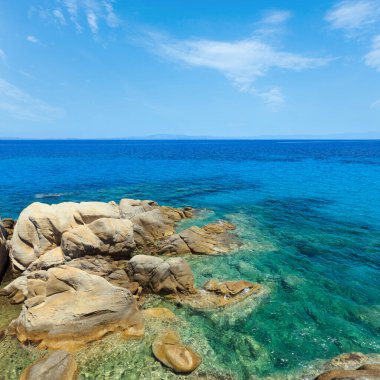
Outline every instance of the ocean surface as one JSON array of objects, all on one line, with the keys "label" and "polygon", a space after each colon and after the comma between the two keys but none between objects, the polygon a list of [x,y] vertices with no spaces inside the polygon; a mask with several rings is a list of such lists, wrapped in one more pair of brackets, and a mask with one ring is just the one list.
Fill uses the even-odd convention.
[{"label": "ocean surface", "polygon": [[[0,217],[16,217],[24,207],[35,201],[50,203],[88,200],[107,201],[125,198],[154,199],[160,203],[175,206],[191,206],[202,209],[201,217],[196,223],[203,224],[216,219],[226,219],[238,225],[237,232],[244,245],[232,255],[213,257],[194,257],[189,260],[199,286],[210,278],[229,279],[245,279],[263,284],[270,292],[258,305],[243,305],[233,312],[195,313],[184,308],[173,310],[189,322],[188,341],[198,336],[209,349],[202,365],[217,368],[237,379],[262,378],[297,378],[299,371],[306,370],[318,360],[327,360],[343,352],[380,353],[380,141],[0,141],[0,164],[1,182]],[[106,365],[114,368],[98,378],[131,379],[121,368],[122,362],[115,356],[115,364],[110,358]],[[106,371],[98,365],[94,371]]]}]

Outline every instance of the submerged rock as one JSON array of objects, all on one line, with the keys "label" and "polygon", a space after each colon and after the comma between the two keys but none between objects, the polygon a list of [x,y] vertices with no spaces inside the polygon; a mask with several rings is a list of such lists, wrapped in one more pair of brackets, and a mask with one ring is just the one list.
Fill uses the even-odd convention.
[{"label": "submerged rock", "polygon": [[28,367],[21,375],[20,380],[75,380],[77,377],[77,365],[74,358],[68,353],[64,351],[56,351],[48,356],[39,360],[35,363]]},{"label": "submerged rock", "polygon": [[100,338],[111,331],[123,331],[126,336],[136,337],[143,335],[143,323],[142,316],[131,293],[125,289],[114,286],[101,277],[89,274],[79,269],[63,266],[43,271],[35,272],[27,276],[22,276],[2,290],[10,296],[21,293],[26,297],[20,316],[9,324],[7,334],[16,336],[21,343],[34,342],[41,348],[62,349],[75,349],[86,343]]},{"label": "submerged rock", "polygon": [[189,373],[195,370],[201,364],[202,360],[200,356],[189,347],[183,345],[179,336],[176,332],[169,330],[159,337],[153,342],[152,348],[154,356],[163,364],[178,373]]},{"label": "submerged rock", "polygon": [[186,295],[175,295],[173,298],[195,309],[211,309],[228,307],[244,300],[249,297],[253,297],[257,298],[263,296],[265,293],[265,289],[259,284],[246,281],[226,281],[210,280],[204,284],[203,289],[199,290],[192,294]]},{"label": "submerged rock", "polygon": [[212,255],[226,253],[230,252],[233,248],[235,241],[234,236],[229,232],[235,229],[235,226],[231,223],[220,221],[220,222],[207,225],[203,227],[193,226],[183,231],[168,238],[160,243],[161,247],[158,253],[172,255],[176,254],[183,255],[187,254]]},{"label": "submerged rock", "polygon": [[346,380],[350,379],[355,380],[380,380],[380,365],[372,365],[371,368],[373,369],[362,369],[360,368],[356,370],[332,370],[324,373],[316,377],[315,380]]},{"label": "submerged rock", "polygon": [[152,308],[146,309],[142,311],[143,315],[144,318],[147,319],[152,318],[164,320],[175,320],[176,318],[175,314],[170,310],[164,307],[155,307],[157,308]]}]

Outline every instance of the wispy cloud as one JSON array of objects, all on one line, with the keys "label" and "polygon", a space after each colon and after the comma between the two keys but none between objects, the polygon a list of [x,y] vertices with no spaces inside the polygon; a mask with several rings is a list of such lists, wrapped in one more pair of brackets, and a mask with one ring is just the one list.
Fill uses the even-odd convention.
[{"label": "wispy cloud", "polygon": [[234,41],[220,41],[204,39],[177,40],[157,33],[149,32],[144,39],[144,44],[157,55],[174,62],[186,64],[190,66],[215,70],[225,76],[239,91],[252,93],[258,95],[271,104],[276,103],[280,104],[284,103],[284,98],[279,88],[275,87],[269,91],[261,92],[254,87],[254,83],[257,79],[266,75],[271,71],[282,70],[298,71],[320,67],[329,63],[331,59],[327,58],[314,58],[277,49],[273,46],[260,40],[256,37]]},{"label": "wispy cloud", "polygon": [[370,108],[380,108],[380,99],[378,99],[374,101],[370,106]]},{"label": "wispy cloud", "polygon": [[6,56],[5,52],[1,49],[0,50],[0,61],[1,61],[5,62],[6,60]]},{"label": "wispy cloud", "polygon": [[0,110],[4,111],[12,117],[16,119],[31,121],[49,121],[63,116],[64,112],[61,108],[54,107],[41,100],[34,97],[10,83],[0,78]]},{"label": "wispy cloud", "polygon": [[26,37],[27,41],[28,41],[35,44],[41,44],[39,40],[34,36],[33,35],[29,35]]},{"label": "wispy cloud", "polygon": [[287,22],[292,16],[292,12],[284,10],[277,10],[273,11],[267,12],[263,19],[262,18],[261,23],[266,24],[281,24]]},{"label": "wispy cloud", "polygon": [[378,35],[373,38],[372,47],[369,53],[366,54],[364,58],[366,65],[375,69],[380,72],[380,35]]},{"label": "wispy cloud", "polygon": [[346,0],[338,3],[326,14],[325,18],[330,24],[333,29],[340,29],[347,33],[348,36],[352,36],[364,29],[377,23],[380,19],[380,2],[377,0]]},{"label": "wispy cloud", "polygon": [[47,20],[53,20],[60,25],[73,25],[78,32],[82,32],[86,25],[94,35],[97,35],[102,23],[108,27],[113,28],[119,26],[120,21],[115,12],[113,6],[114,0],[56,0],[54,9],[50,6],[38,8],[38,14],[43,18]]}]

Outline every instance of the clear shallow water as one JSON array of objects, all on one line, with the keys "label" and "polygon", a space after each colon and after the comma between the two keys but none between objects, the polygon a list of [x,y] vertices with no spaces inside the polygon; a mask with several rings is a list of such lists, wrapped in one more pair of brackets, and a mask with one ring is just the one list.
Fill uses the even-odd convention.
[{"label": "clear shallow water", "polygon": [[[233,255],[221,257],[197,257],[190,260],[198,285],[212,277],[224,279],[245,279],[262,283],[270,289],[270,295],[256,308],[245,306],[230,313],[195,313],[183,308],[175,311],[189,321],[190,334],[201,334],[213,354],[212,364],[240,379],[273,375],[283,377],[320,359],[328,359],[342,352],[359,351],[366,353],[380,353],[380,141],[267,142],[231,141],[132,141],[61,141],[52,142],[0,141],[0,171],[2,175],[2,190],[0,200],[0,215],[17,217],[22,208],[34,201],[54,203],[70,200],[117,200],[124,197],[152,199],[175,206],[191,205],[195,207],[212,209],[199,223],[224,217],[238,225],[238,232],[245,245]],[[212,362],[205,359],[205,368]]]}]

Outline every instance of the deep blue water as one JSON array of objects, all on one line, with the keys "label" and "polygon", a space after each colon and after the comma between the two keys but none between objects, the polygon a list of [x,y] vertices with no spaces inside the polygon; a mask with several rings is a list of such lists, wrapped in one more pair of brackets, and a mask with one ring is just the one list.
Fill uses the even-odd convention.
[{"label": "deep blue water", "polygon": [[203,257],[191,261],[199,285],[211,277],[251,280],[261,282],[270,289],[270,296],[256,309],[239,317],[235,322],[223,317],[217,318],[188,314],[208,339],[220,363],[242,379],[252,375],[265,376],[271,373],[287,373],[318,359],[327,359],[342,352],[355,351],[380,353],[380,141],[112,141],[0,141],[0,166],[1,180],[0,215],[16,217],[23,208],[35,200],[49,203],[86,200],[115,201],[127,197],[156,200],[163,204],[178,206],[188,205],[215,210],[204,219],[226,218],[238,225],[238,231],[245,244],[240,251],[231,256],[213,258]]}]

